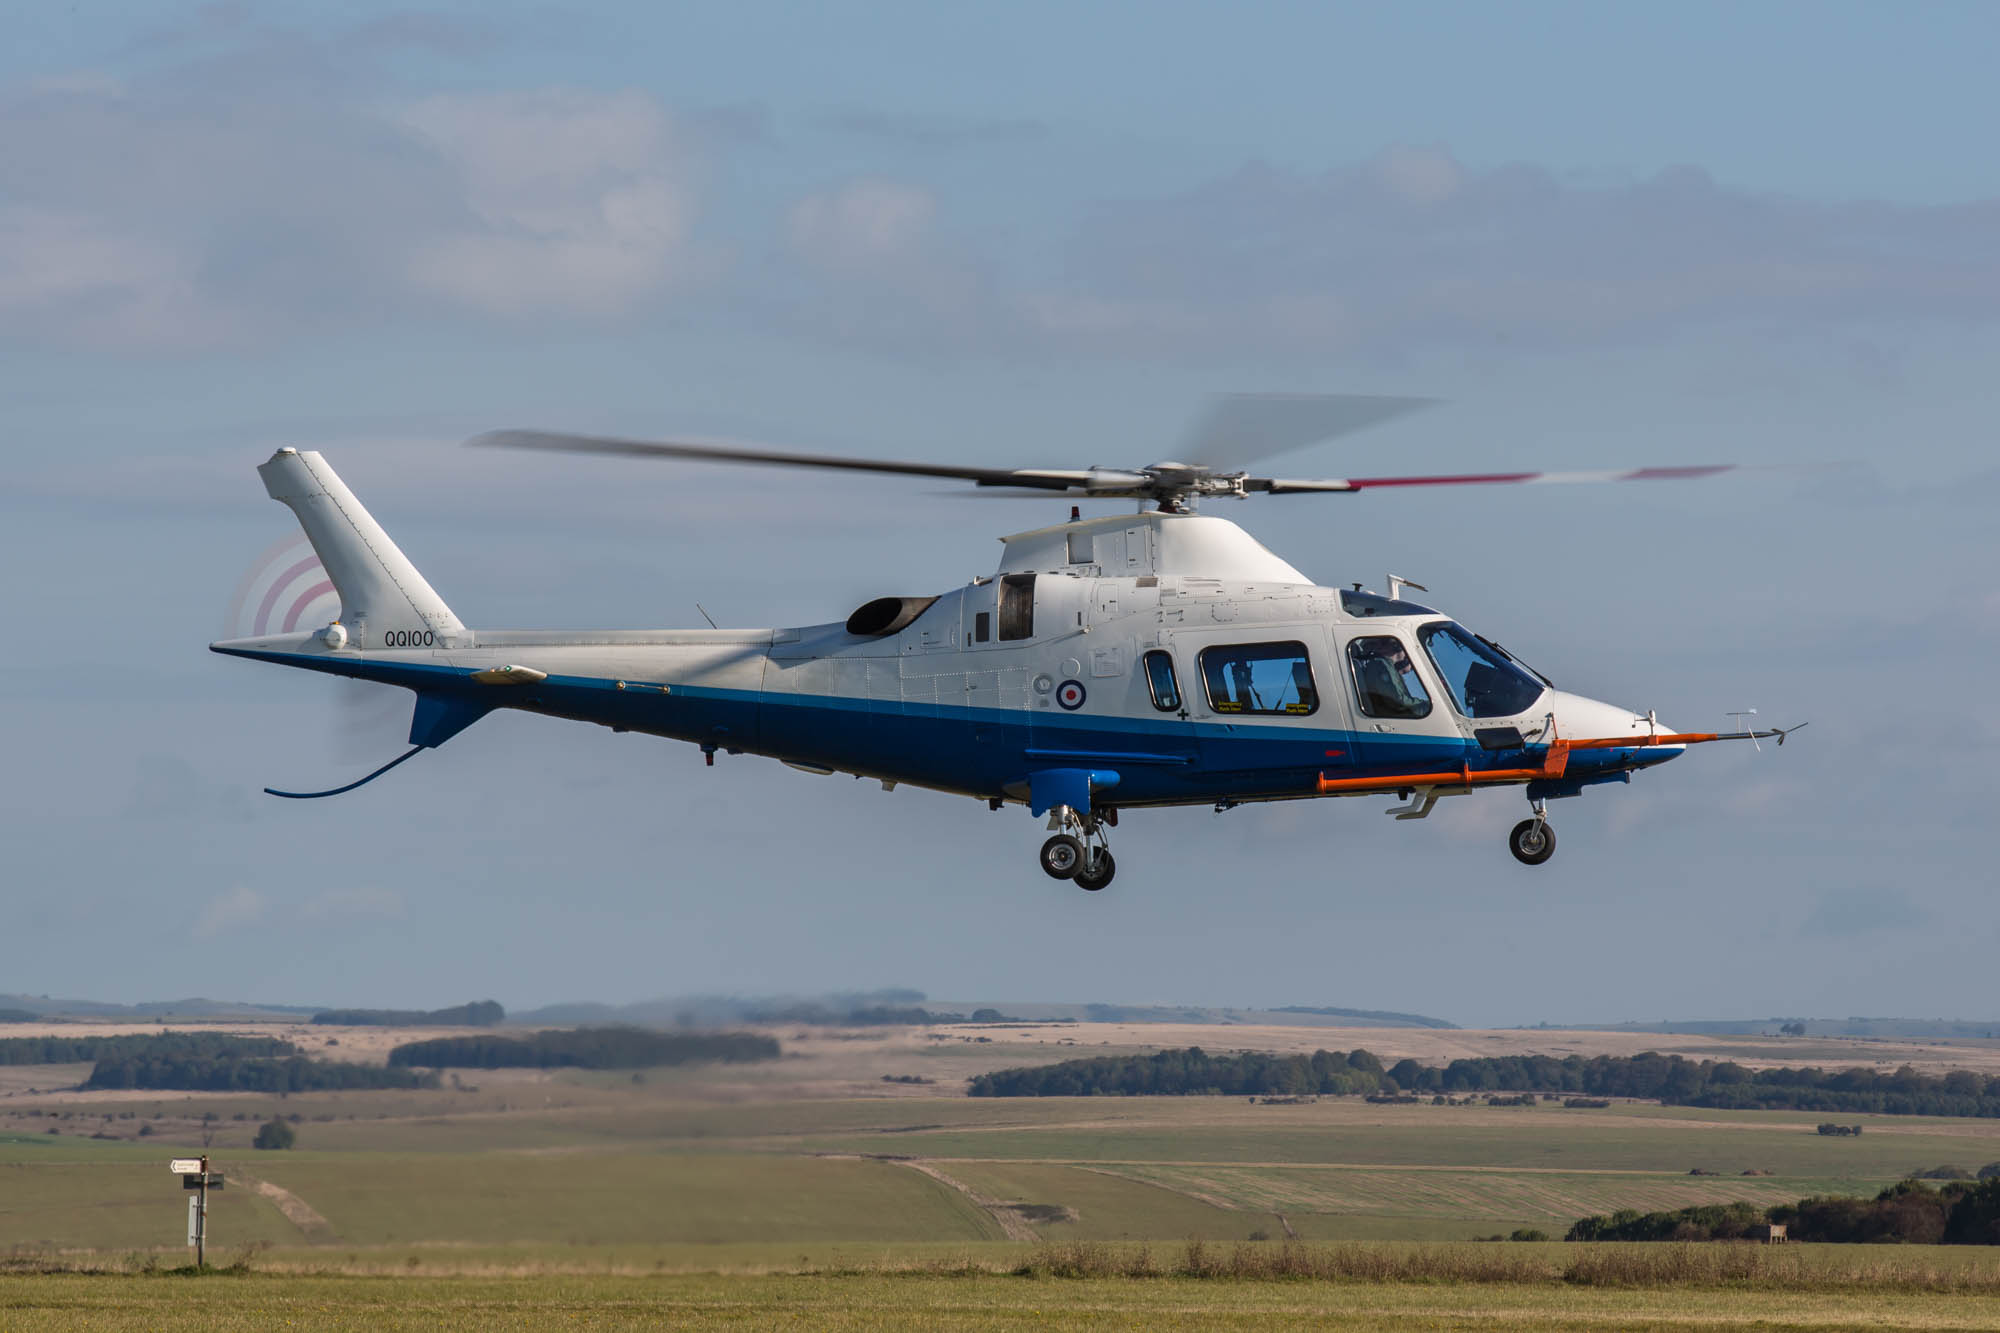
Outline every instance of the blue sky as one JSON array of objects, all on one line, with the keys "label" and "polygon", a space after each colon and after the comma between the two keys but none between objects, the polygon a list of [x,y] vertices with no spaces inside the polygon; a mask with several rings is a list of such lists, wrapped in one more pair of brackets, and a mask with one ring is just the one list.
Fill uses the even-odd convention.
[{"label": "blue sky", "polygon": [[[81,5],[17,15],[0,67],[0,399],[9,477],[0,497],[8,770],[0,790],[14,924],[0,939],[0,989],[128,999],[201,993],[292,1002],[437,1004],[915,985],[941,997],[1352,1005],[1499,1023],[1782,1014],[1994,1015],[1984,969],[2000,931],[1984,829],[1996,726],[1976,697],[2000,644],[1992,376],[2000,317],[2000,193],[1983,96],[2000,17],[1990,6],[463,5]],[[1736,707],[1815,726],[1784,752],[1709,752],[1553,809],[1563,849],[1540,873],[1515,867],[1501,845],[1519,803],[1498,794],[1446,803],[1428,824],[1391,824],[1371,801],[1134,816],[1121,831],[1116,889],[1089,899],[1035,871],[1033,822],[934,795],[813,779],[746,757],[703,770],[693,749],[502,715],[348,800],[281,809],[256,789],[342,781],[396,752],[402,707],[207,654],[242,570],[290,525],[251,471],[278,444],[322,449],[464,619],[476,625],[641,625],[825,621],[882,592],[926,592],[991,570],[1000,534],[1053,517],[909,484],[481,455],[456,442],[501,426],[734,434],[802,447],[1002,463],[1139,464],[1163,455],[1207,392],[1239,388],[1424,393],[1445,406],[1295,460],[1303,474],[1840,461],[1850,466],[1674,486],[1336,497],[1220,509],[1322,582],[1417,577],[1441,605],[1578,691],[1707,728]]]}]

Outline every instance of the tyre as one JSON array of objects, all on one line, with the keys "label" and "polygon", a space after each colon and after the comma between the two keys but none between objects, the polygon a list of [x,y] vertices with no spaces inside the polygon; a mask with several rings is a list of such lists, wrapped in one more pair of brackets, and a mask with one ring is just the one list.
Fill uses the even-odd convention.
[{"label": "tyre", "polygon": [[1076,872],[1073,878],[1077,887],[1093,892],[1101,890],[1111,882],[1115,875],[1115,860],[1107,848],[1097,852],[1089,869]]},{"label": "tyre", "polygon": [[1069,879],[1075,877],[1084,863],[1084,845],[1072,835],[1059,834],[1048,839],[1043,845],[1040,852],[1040,863],[1046,874],[1057,879]]},{"label": "tyre", "polygon": [[1549,860],[1555,850],[1556,840],[1552,827],[1545,821],[1531,818],[1516,825],[1509,836],[1510,851],[1517,860],[1529,866],[1539,865]]}]

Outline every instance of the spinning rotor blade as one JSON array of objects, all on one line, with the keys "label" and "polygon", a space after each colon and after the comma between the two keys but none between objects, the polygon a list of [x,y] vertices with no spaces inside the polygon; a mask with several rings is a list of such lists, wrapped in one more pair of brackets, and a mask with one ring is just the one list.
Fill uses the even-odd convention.
[{"label": "spinning rotor blade", "polygon": [[1141,469],[994,468],[803,453],[709,442],[637,440],[557,432],[503,430],[476,436],[468,444],[545,451],[810,468],[971,481],[994,498],[1063,494],[1083,499],[1156,501],[1169,512],[1203,498],[1240,498],[1248,494],[1352,493],[1375,488],[1488,484],[1541,484],[1702,478],[1737,468],[1732,464],[1653,467],[1619,470],[1550,472],[1535,471],[1316,479],[1253,477],[1219,462],[1286,450],[1355,431],[1429,405],[1428,399],[1349,396],[1234,395],[1217,399],[1206,417],[1189,438],[1192,462],[1160,462]]},{"label": "spinning rotor blade", "polygon": [[1252,462],[1309,445],[1342,437],[1434,404],[1437,399],[1365,395],[1231,394],[1217,396],[1182,440],[1177,458],[1221,472],[1239,471]]},{"label": "spinning rotor blade", "polygon": [[1633,469],[1553,472],[1533,472],[1358,478],[1349,479],[1347,484],[1357,490],[1387,487],[1476,484],[1567,484],[1630,481],[1698,479],[1737,469],[1738,464],[1711,464],[1637,468]]},{"label": "spinning rotor blade", "polygon": [[1246,478],[1244,484],[1247,491],[1275,494],[1342,492],[1355,492],[1377,488],[1487,484],[1570,484],[1627,481],[1699,479],[1740,468],[1735,464],[1714,464],[1585,471],[1418,475],[1414,476],[1307,480],[1264,478]]},{"label": "spinning rotor blade", "polygon": [[690,442],[648,441],[526,430],[501,430],[480,435],[467,442],[472,445],[576,453],[675,458],[702,461],[817,468],[960,479],[987,486],[1012,486],[1061,491],[1088,484],[1091,472],[1036,469],[995,469],[799,453]]}]

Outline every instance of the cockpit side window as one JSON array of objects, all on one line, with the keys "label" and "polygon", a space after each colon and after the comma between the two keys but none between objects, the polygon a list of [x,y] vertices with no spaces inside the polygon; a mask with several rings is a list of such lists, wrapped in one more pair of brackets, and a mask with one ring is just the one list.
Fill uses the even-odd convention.
[{"label": "cockpit side window", "polygon": [[1180,709],[1181,703],[1175,668],[1171,655],[1162,649],[1145,652],[1142,662],[1153,705],[1160,712],[1174,712]]},{"label": "cockpit side window", "polygon": [[1032,574],[1010,574],[1002,576],[998,612],[998,640],[1003,641],[1023,640],[1034,636],[1034,596],[1036,575]]},{"label": "cockpit side window", "polygon": [[1459,712],[1470,719],[1515,716],[1534,706],[1544,690],[1543,683],[1461,626],[1447,621],[1423,625],[1417,632]]},{"label": "cockpit side window", "polygon": [[1272,714],[1302,716],[1316,712],[1319,701],[1304,643],[1294,641],[1224,646],[1203,649],[1200,655],[1201,672],[1212,710],[1219,714]]},{"label": "cockpit side window", "polygon": [[1370,717],[1397,719],[1415,719],[1427,716],[1432,710],[1431,699],[1402,641],[1394,636],[1360,636],[1348,642],[1347,653],[1361,712]]}]

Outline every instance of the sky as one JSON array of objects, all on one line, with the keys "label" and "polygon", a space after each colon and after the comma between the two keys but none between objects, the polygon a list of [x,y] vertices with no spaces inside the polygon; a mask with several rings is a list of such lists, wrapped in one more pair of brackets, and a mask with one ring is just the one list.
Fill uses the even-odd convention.
[{"label": "sky", "polygon": [[[1436,5],[974,4],[83,4],[15,14],[0,55],[0,606],[10,650],[0,662],[0,843],[7,848],[0,993],[423,1006],[916,987],[940,999],[1362,1007],[1427,1013],[1470,1025],[1792,1015],[2000,1016],[1988,979],[2000,922],[1987,829],[1999,725],[1979,694],[2000,651],[1994,367],[2000,347],[2000,187],[1986,95],[2000,12],[1987,4]],[[336,786],[400,752],[409,697],[209,655],[244,572],[295,528],[252,471],[277,446],[321,449],[468,625],[647,627],[821,623],[876,595],[932,593],[993,571],[1000,535],[1062,518],[1064,505],[974,503],[930,483],[466,451],[465,437],[506,426],[685,436],[993,465],[1141,465],[1164,456],[1213,391],[1413,393],[1442,400],[1427,412],[1284,460],[1293,476],[1735,463],[1770,466],[1695,483],[1374,493],[1210,505],[1324,584],[1402,576],[1573,691],[1711,730],[1738,709],[1811,728],[1785,747],[1716,746],[1550,809],[1561,849],[1533,871],[1505,852],[1519,797],[1485,792],[1396,824],[1377,799],[1131,813],[1117,831],[1118,883],[1089,896],[1038,872],[1039,821],[955,797],[800,774],[772,762],[504,712],[345,799],[278,803],[259,788]]]}]

